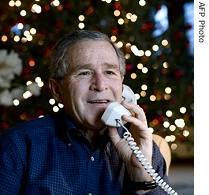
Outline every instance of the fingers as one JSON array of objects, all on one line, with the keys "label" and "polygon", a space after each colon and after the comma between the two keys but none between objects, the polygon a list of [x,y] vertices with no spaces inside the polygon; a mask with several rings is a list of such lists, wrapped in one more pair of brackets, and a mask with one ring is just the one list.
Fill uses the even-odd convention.
[{"label": "fingers", "polygon": [[148,128],[147,127],[144,123],[145,122],[140,121],[139,119],[132,116],[128,116],[124,115],[122,118],[124,121],[129,122],[134,125],[138,127],[139,127],[139,129],[143,131],[147,131]]},{"label": "fingers", "polygon": [[[142,108],[138,105],[132,104],[125,101],[124,102],[123,100],[122,105],[128,109],[130,111],[135,114],[135,117],[140,120],[146,125],[147,125],[147,121],[146,116]],[[131,121],[126,121],[129,122]]]}]

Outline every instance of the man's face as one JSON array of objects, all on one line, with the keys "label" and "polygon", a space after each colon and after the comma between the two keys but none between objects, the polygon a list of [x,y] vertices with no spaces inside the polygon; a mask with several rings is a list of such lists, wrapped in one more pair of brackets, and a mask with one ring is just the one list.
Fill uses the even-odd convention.
[{"label": "man's face", "polygon": [[65,110],[71,118],[72,118],[80,125],[86,128],[91,129],[100,129],[104,126],[101,121],[101,116],[109,103],[113,101],[121,101],[122,91],[122,85],[123,77],[120,73],[119,63],[117,55],[114,49],[110,43],[103,41],[93,41],[82,41],[73,45],[69,50],[69,59],[70,67],[66,75],[62,84],[60,84],[60,89],[62,102],[64,105]]}]

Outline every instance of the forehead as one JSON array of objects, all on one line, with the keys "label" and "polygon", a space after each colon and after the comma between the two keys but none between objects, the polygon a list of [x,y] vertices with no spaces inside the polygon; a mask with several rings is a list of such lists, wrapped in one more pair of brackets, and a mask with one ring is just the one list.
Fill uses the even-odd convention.
[{"label": "forehead", "polygon": [[119,65],[119,62],[118,57],[115,50],[112,45],[108,42],[107,41],[89,40],[84,40],[76,43],[69,47],[68,51],[67,52],[68,63],[72,65],[85,64],[103,63],[108,64],[115,64]]}]

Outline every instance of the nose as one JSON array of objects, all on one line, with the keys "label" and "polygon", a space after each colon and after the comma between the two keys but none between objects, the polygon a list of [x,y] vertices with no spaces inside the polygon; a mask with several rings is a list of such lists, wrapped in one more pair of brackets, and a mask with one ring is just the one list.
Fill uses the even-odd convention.
[{"label": "nose", "polygon": [[104,75],[97,73],[95,73],[92,79],[92,82],[90,86],[90,90],[98,91],[102,91],[107,89],[108,88],[106,79]]}]

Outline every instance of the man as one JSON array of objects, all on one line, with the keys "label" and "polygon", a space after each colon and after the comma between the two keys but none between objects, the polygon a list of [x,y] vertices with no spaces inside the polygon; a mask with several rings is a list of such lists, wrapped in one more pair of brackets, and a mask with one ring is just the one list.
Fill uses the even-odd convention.
[{"label": "man", "polygon": [[56,44],[52,56],[52,61],[50,69],[51,77],[49,81],[49,86],[56,101],[64,104],[64,111],[54,115],[48,116],[25,123],[15,128],[1,138],[0,142],[1,146],[0,151],[0,194],[45,194],[60,194],[64,195],[71,194],[75,195],[88,194],[102,194],[106,195],[127,194],[138,194],[161,195],[165,194],[153,181],[136,158],[125,140],[121,136],[121,128],[106,127],[101,120],[102,115],[109,104],[115,101],[119,102],[132,113],[132,116],[123,116],[124,121],[130,123],[130,131],[138,145],[148,161],[152,164],[161,177],[167,180],[165,162],[157,146],[153,143],[152,135],[147,126],[146,116],[140,106],[123,101],[122,96],[123,85],[122,85],[125,72],[125,64],[124,57],[121,51],[111,42],[107,36],[99,32],[89,31],[76,31],[67,35]]}]

